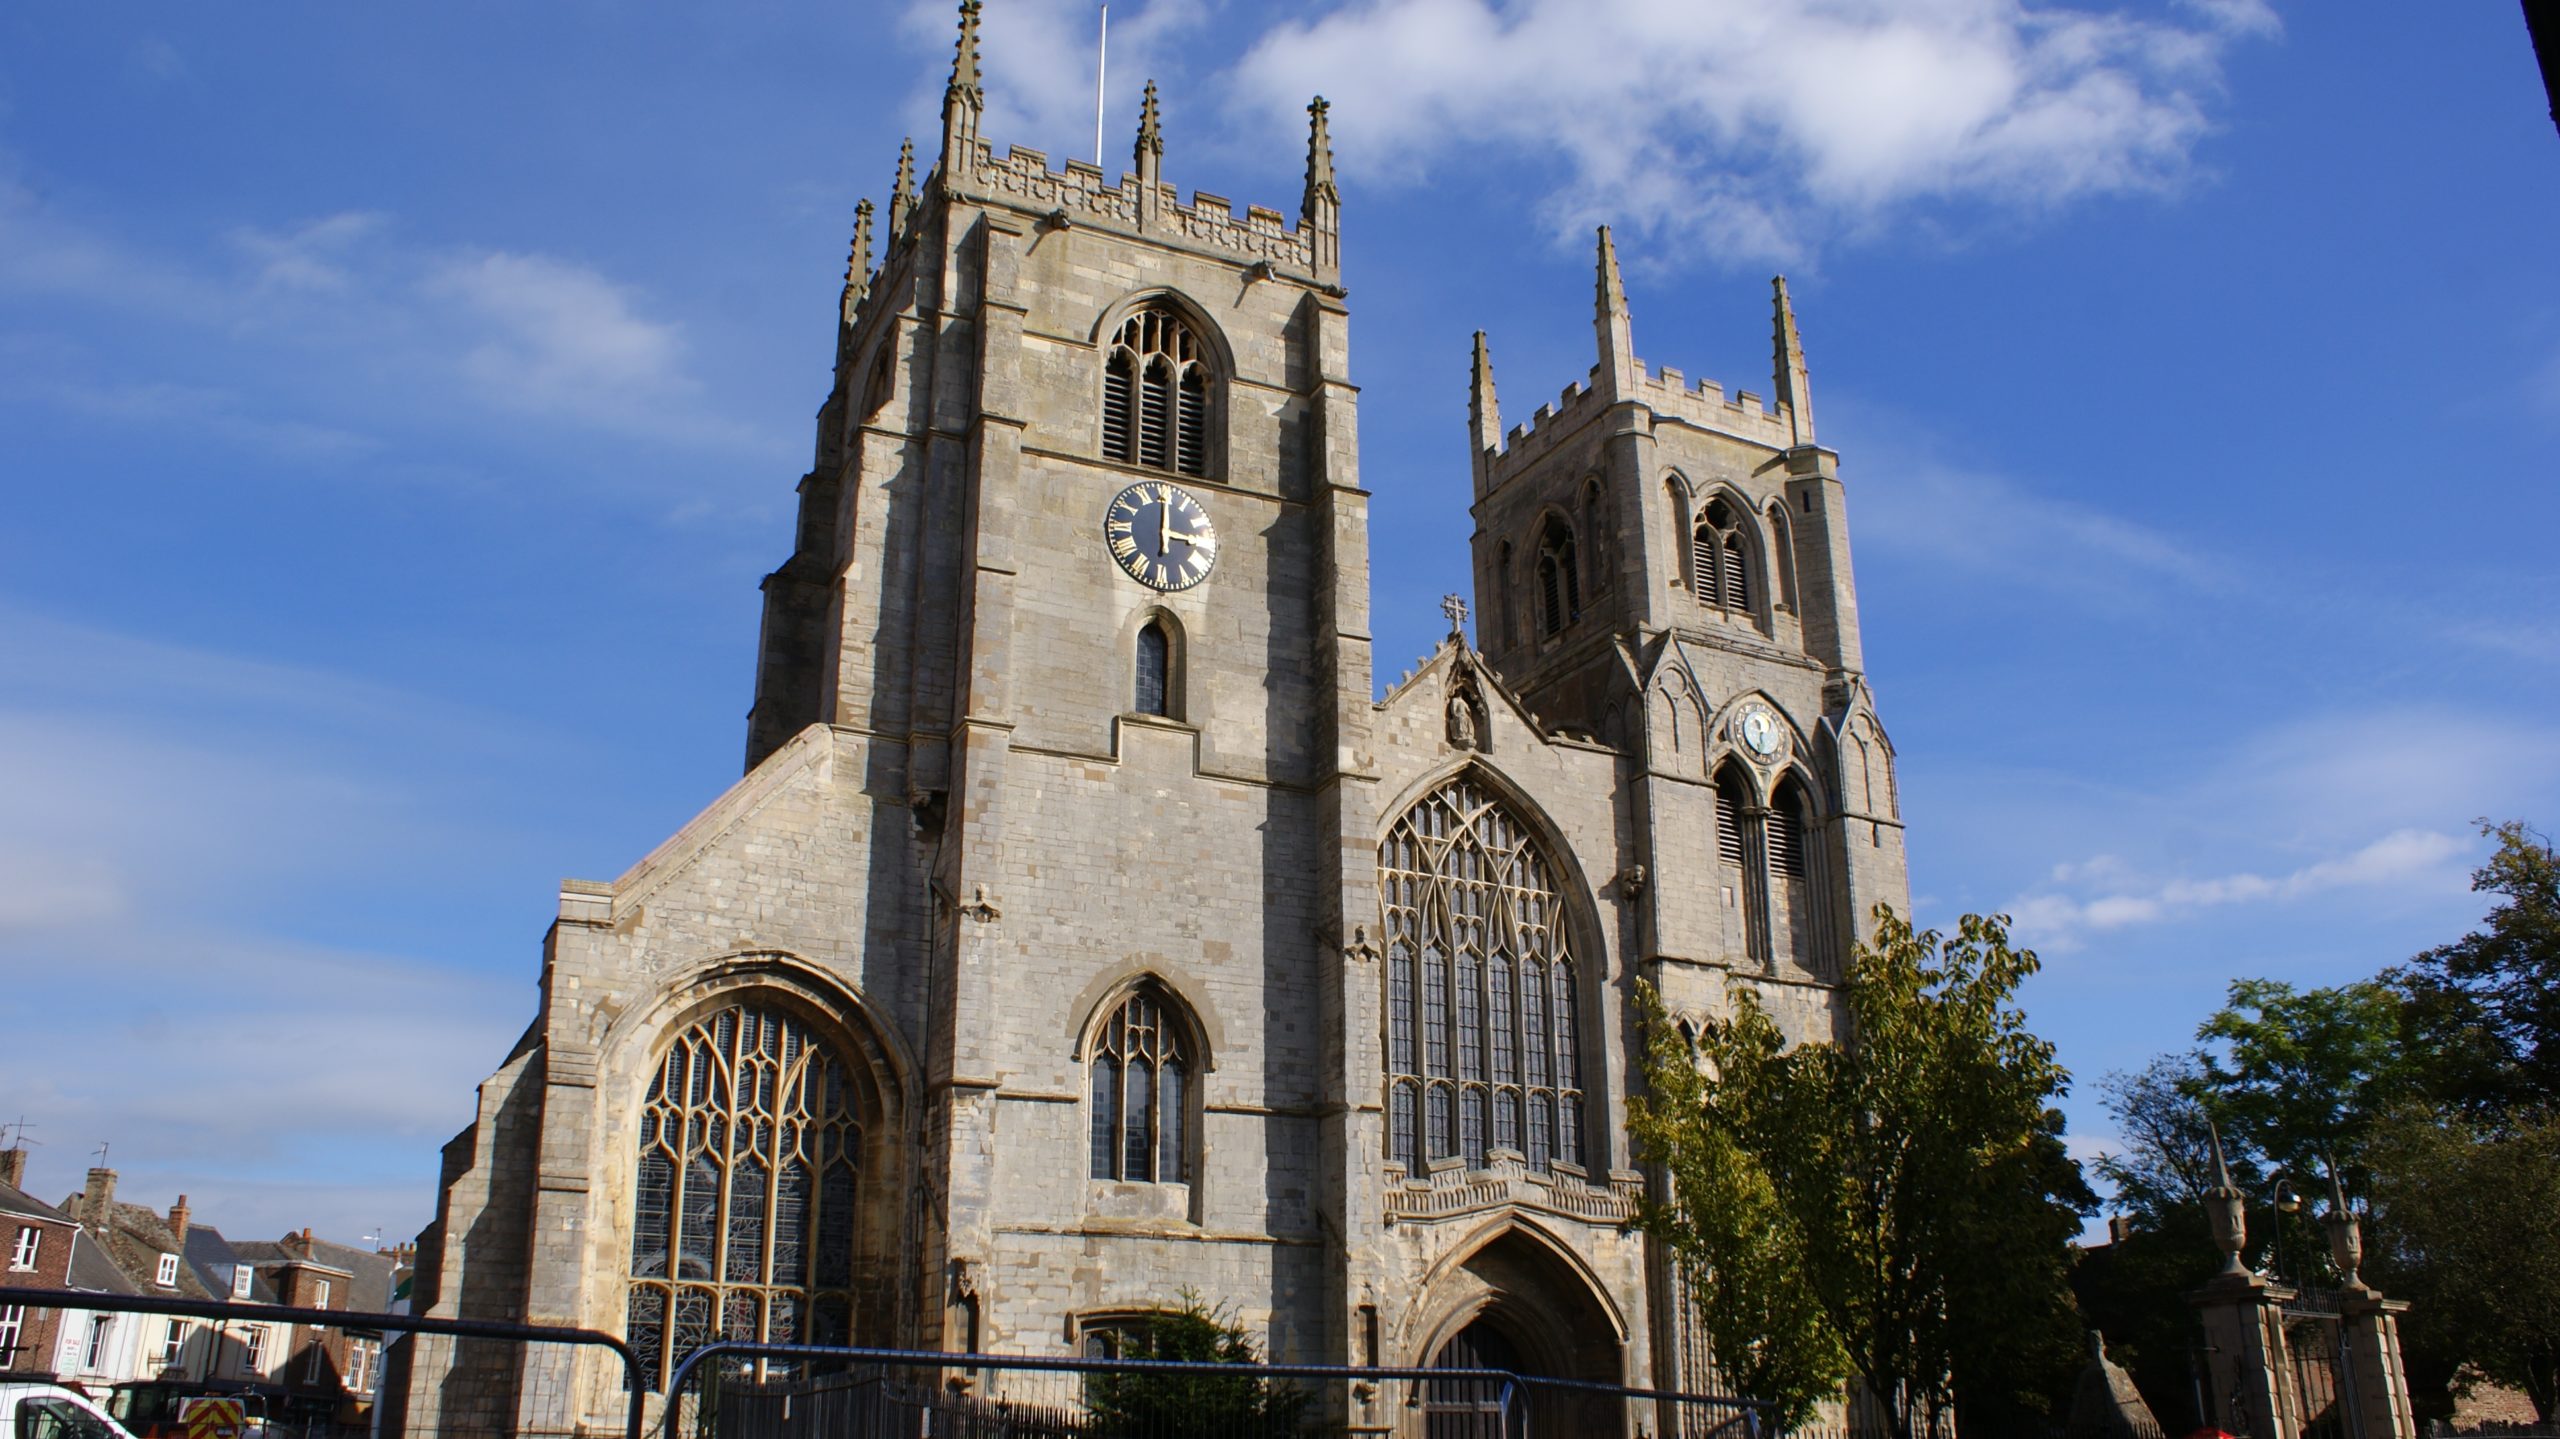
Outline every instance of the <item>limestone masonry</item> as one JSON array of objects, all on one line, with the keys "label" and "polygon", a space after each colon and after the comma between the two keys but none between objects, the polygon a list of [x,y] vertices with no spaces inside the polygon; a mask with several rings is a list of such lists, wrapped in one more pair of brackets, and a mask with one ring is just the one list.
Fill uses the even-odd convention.
[{"label": "limestone masonry", "polygon": [[[768,578],[743,778],[619,880],[563,884],[534,1019],[445,1153],[437,1217],[419,1247],[419,1311],[627,1331],[655,1382],[713,1336],[1038,1354],[1112,1351],[1123,1326],[1186,1288],[1228,1309],[1282,1362],[1407,1364],[1487,1356],[1533,1372],[1673,1388],[1711,1382],[1676,1273],[1626,1222],[1642,1186],[1622,1126],[1637,1059],[1630,995],[1649,978],[1680,1015],[1715,1013],[1740,978],[1800,1037],[1832,1034],[1849,943],[1879,901],[1908,907],[1892,753],[1864,678],[1838,457],[1816,444],[1803,352],[1783,281],[1776,286],[1773,402],[1639,360],[1608,232],[1598,242],[1595,368],[1506,434],[1482,335],[1472,365],[1474,611],[1418,670],[1373,700],[1369,554],[1325,104],[1313,104],[1306,184],[1295,218],[1166,184],[1152,87],[1130,176],[983,141],[975,5],[968,5],[930,173],[904,155],[885,215],[863,206],[792,553]],[[618,1430],[624,1390],[609,1362],[421,1339],[391,1378],[393,1429]]]}]

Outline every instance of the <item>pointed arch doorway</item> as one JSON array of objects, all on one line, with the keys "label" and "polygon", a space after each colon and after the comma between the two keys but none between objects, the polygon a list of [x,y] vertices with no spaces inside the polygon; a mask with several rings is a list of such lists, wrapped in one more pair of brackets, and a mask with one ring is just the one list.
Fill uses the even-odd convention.
[{"label": "pointed arch doorway", "polygon": [[[1624,1382],[1625,1325],[1586,1267],[1551,1234],[1515,1221],[1501,1225],[1453,1261],[1444,1261],[1425,1284],[1423,1364],[1434,1369],[1500,1371],[1516,1375],[1616,1384]],[[1521,1387],[1505,1406],[1499,1382],[1454,1379],[1426,1382],[1419,1433],[1426,1439],[1512,1439],[1523,1434],[1607,1435],[1625,1432],[1623,1406],[1612,1398],[1535,1385]]]}]

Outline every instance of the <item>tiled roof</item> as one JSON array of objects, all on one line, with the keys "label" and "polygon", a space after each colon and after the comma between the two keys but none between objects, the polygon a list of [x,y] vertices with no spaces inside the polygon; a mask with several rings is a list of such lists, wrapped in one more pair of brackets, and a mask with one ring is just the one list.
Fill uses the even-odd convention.
[{"label": "tiled roof", "polygon": [[97,1239],[84,1230],[75,1232],[74,1246],[68,1274],[68,1288],[111,1294],[137,1294],[141,1290],[114,1262]]},{"label": "tiled roof", "polygon": [[314,1238],[306,1242],[295,1235],[285,1242],[243,1241],[232,1247],[241,1257],[257,1266],[263,1274],[273,1267],[290,1263],[309,1263],[348,1274],[350,1282],[344,1294],[343,1307],[358,1312],[386,1312],[390,1303],[395,1262],[390,1256]]},{"label": "tiled roof", "polygon": [[162,1215],[142,1205],[118,1202],[111,1204],[107,1223],[89,1228],[118,1267],[140,1292],[202,1299],[220,1297],[210,1293],[185,1262],[178,1265],[177,1284],[168,1287],[156,1284],[159,1257],[180,1252],[181,1247]]},{"label": "tiled roof", "polygon": [[13,1185],[0,1181],[0,1213],[70,1224],[75,1222],[70,1215],[55,1207],[35,1198]]}]

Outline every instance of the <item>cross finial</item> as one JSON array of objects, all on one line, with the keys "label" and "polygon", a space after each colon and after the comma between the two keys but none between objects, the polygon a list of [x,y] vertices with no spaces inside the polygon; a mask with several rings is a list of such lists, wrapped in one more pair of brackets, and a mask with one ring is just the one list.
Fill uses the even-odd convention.
[{"label": "cross finial", "polygon": [[1445,595],[1441,605],[1442,612],[1449,619],[1451,626],[1450,636],[1454,639],[1464,640],[1464,626],[1469,614],[1469,609],[1464,599],[1456,593]]}]

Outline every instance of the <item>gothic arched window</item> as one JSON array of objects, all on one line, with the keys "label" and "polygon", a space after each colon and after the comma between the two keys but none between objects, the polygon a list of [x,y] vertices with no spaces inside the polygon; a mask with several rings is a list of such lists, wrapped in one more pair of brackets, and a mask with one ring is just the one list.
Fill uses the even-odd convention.
[{"label": "gothic arched window", "polygon": [[688,1025],[674,1040],[648,1087],[640,1118],[626,1334],[644,1383],[653,1388],[685,1355],[715,1339],[841,1344],[849,1341],[856,1197],[862,1133],[848,1066],[823,1046],[802,1020],[749,1002],[723,1008]]},{"label": "gothic arched window", "polygon": [[1397,821],[1381,848],[1387,1032],[1388,1158],[1414,1173],[1450,1157],[1481,1168],[1492,1149],[1517,1151],[1534,1171],[1584,1161],[1576,965],[1554,867],[1518,818],[1478,784],[1461,777],[1432,792]]},{"label": "gothic arched window", "polygon": [[1169,717],[1173,714],[1171,680],[1172,642],[1162,619],[1150,619],[1138,634],[1135,649],[1133,709],[1140,714]]},{"label": "gothic arched window", "polygon": [[1205,346],[1169,307],[1158,305],[1139,310],[1125,320],[1106,349],[1101,419],[1103,456],[1109,460],[1204,477],[1209,473],[1213,378],[1208,366]]},{"label": "gothic arched window", "polygon": [[1709,500],[1692,534],[1693,586],[1702,606],[1744,617],[1751,613],[1751,583],[1747,559],[1747,545],[1741,530],[1741,517],[1722,497]]},{"label": "gothic arched window", "polygon": [[1771,844],[1764,813],[1737,768],[1729,764],[1718,771],[1714,783],[1716,842],[1720,861],[1735,881],[1727,892],[1741,911],[1747,956],[1752,962],[1766,966],[1770,957],[1768,886],[1768,862]]},{"label": "gothic arched window", "polygon": [[1094,1179],[1140,1182],[1184,1183],[1190,1178],[1187,1137],[1189,1088],[1196,1061],[1183,1030],[1176,1004],[1151,982],[1132,993],[1109,1015],[1095,1036],[1090,1050],[1090,1169]]},{"label": "gothic arched window", "polygon": [[1541,635],[1554,636],[1580,616],[1582,604],[1580,577],[1574,535],[1560,521],[1550,521],[1542,537],[1535,566]]},{"label": "gothic arched window", "polygon": [[1814,828],[1814,816],[1806,786],[1798,776],[1790,773],[1778,786],[1766,819],[1771,921],[1774,951],[1788,956],[1802,971],[1826,978],[1836,970],[1827,876],[1830,868]]},{"label": "gothic arched window", "polygon": [[1767,511],[1773,578],[1771,589],[1774,605],[1794,609],[1798,603],[1791,527],[1782,501],[1772,501]]},{"label": "gothic arched window", "polygon": [[1595,477],[1586,481],[1581,492],[1580,511],[1581,534],[1594,539],[1594,547],[1584,566],[1588,588],[1596,593],[1606,589],[1608,577],[1606,561],[1610,553],[1609,546],[1600,538],[1605,532],[1602,515],[1602,489],[1600,481]]}]

